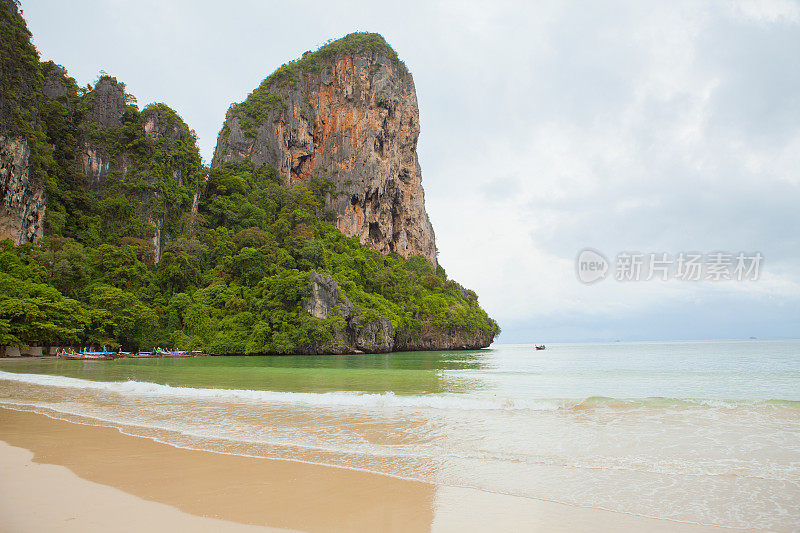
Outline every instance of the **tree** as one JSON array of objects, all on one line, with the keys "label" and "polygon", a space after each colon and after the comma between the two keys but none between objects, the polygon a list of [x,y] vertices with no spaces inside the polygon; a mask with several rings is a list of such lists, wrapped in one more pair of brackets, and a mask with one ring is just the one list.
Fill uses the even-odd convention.
[{"label": "tree", "polygon": [[107,285],[96,285],[91,288],[89,302],[93,307],[107,311],[107,315],[99,316],[101,329],[110,330],[113,336],[122,347],[133,350],[137,350],[152,343],[151,339],[158,324],[157,316],[151,308],[142,303],[138,297],[131,292]]}]

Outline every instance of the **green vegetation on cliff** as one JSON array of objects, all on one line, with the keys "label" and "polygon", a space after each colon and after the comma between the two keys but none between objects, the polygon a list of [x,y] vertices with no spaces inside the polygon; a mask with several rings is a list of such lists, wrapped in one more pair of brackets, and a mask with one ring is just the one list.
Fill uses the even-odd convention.
[{"label": "green vegetation on cliff", "polygon": [[51,111],[47,105],[42,106],[43,69],[40,65],[38,52],[31,42],[31,35],[13,0],[0,0],[0,136],[27,139],[30,152],[30,175],[36,181],[43,184],[46,191],[55,183],[52,175],[56,170],[53,141],[48,135],[42,115]]},{"label": "green vegetation on cliff", "polygon": [[3,134],[28,136],[34,134],[35,124],[35,113],[41,89],[42,79],[39,69],[39,58],[38,53],[30,41],[31,35],[21,15],[5,0],[0,0],[0,130]]},{"label": "green vegetation on cliff", "polygon": [[285,64],[280,67],[263,81],[259,89],[285,85],[298,81],[302,73],[319,71],[323,66],[331,64],[334,60],[345,55],[352,56],[370,53],[383,55],[387,58],[404,73],[408,72],[406,66],[399,58],[396,52],[379,33],[355,32],[336,40],[329,41],[317,50],[305,52],[301,58]]},{"label": "green vegetation on cliff", "polygon": [[[120,127],[110,128],[88,120],[97,88],[102,82],[117,85],[124,93],[124,85],[107,76],[101,76],[94,87],[80,88],[59,66],[43,62],[42,69],[49,80],[66,90],[64,96],[41,99],[40,116],[54,149],[49,171],[37,174],[44,181],[48,199],[45,233],[69,237],[91,245],[119,241],[124,238],[146,240],[153,238],[158,226],[169,236],[185,230],[195,191],[202,186],[205,170],[197,150],[195,135],[175,112],[164,104],[151,104],[140,111],[135,104],[129,103],[123,107]],[[103,175],[101,184],[91,182],[85,171],[89,151],[110,170]],[[160,135],[148,135],[145,131],[145,122],[155,121],[162,130]],[[125,101],[131,101],[130,95],[125,94]]]}]

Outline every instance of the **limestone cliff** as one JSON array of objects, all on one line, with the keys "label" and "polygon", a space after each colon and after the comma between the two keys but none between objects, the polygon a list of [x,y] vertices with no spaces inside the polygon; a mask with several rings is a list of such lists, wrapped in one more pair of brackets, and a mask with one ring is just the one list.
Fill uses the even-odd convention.
[{"label": "limestone cliff", "polygon": [[[119,83],[116,78],[104,76],[100,78],[93,91],[89,93],[90,104],[83,124],[84,130],[89,127],[102,128],[113,131],[121,127],[126,108],[124,86]],[[102,186],[104,180],[112,170],[112,161],[108,149],[89,135],[84,135],[81,141],[81,160],[83,171],[87,179],[88,187],[97,188]],[[119,161],[118,165],[123,174],[126,170],[124,161]]]},{"label": "limestone cliff", "polygon": [[[154,263],[160,261],[169,236],[165,232],[165,225],[171,218],[174,231],[181,225],[178,221],[186,221],[194,217],[204,174],[196,145],[196,136],[174,111],[164,104],[150,104],[141,111],[129,104],[124,84],[110,76],[101,76],[94,88],[85,96],[87,111],[80,124],[79,145],[81,170],[87,187],[107,196],[123,194],[135,207],[142,222],[151,229],[134,236],[151,241]],[[191,196],[191,203],[177,204],[175,199]],[[53,83],[53,92],[58,93],[57,84]],[[169,190],[175,198],[169,198]]]},{"label": "limestone cliff", "polygon": [[154,252],[154,259],[157,264],[160,260],[166,241],[164,233],[165,222],[170,218],[174,220],[181,219],[189,223],[195,219],[202,188],[202,180],[206,174],[201,169],[200,159],[189,147],[194,147],[196,140],[194,134],[177,114],[165,104],[148,105],[142,112],[142,123],[144,131],[149,140],[163,153],[172,154],[166,177],[162,178],[171,182],[176,189],[191,195],[191,208],[187,205],[176,205],[167,198],[163,200],[158,192],[154,193],[154,204],[161,204],[161,209],[151,209],[147,219],[155,231],[152,241]]},{"label": "limestone cliff", "polygon": [[43,185],[33,172],[33,148],[30,138],[40,131],[36,120],[38,99],[41,92],[41,81],[39,74],[38,54],[30,41],[30,33],[18,10],[16,2],[4,0],[0,2],[0,30],[2,37],[0,60],[0,240],[10,238],[17,244],[32,242],[43,235],[46,200]]},{"label": "limestone cliff", "polygon": [[434,233],[425,209],[420,167],[416,150],[420,129],[418,104],[412,76],[380,35],[362,33],[349,35],[282,67],[262,83],[243,103],[231,106],[219,137],[212,166],[221,166],[224,162],[248,159],[257,165],[270,164],[276,167],[287,184],[325,175],[333,180],[336,192],[328,197],[328,205],[336,214],[335,224],[339,230],[384,253],[396,252],[404,257],[420,254],[436,265],[436,251]]},{"label": "limestone cliff", "polygon": [[0,290],[0,300],[39,298],[29,287],[48,284],[47,296],[65,304],[46,307],[48,328],[34,327],[16,312],[0,316],[16,344],[102,344],[133,350],[162,346],[197,349],[221,354],[374,353],[402,350],[479,348],[489,344],[500,328],[478,304],[477,295],[450,279],[437,261],[434,234],[426,212],[416,147],[421,127],[413,79],[394,51],[377,34],[353,33],[278,69],[242,103],[230,107],[210,170],[202,165],[195,134],[171,107],[158,103],[139,108],[123,83],[103,73],[93,86],[79,87],[63,68],[50,61],[41,62],[14,1],[0,1],[0,236],[22,244],[48,236],[32,248],[0,244],[5,253],[17,254],[31,269],[13,269],[15,293]]},{"label": "limestone cliff", "polygon": [[43,235],[46,200],[43,188],[32,178],[30,170],[30,146],[26,139],[19,137],[12,138],[0,135],[0,206],[0,240],[10,238],[17,244],[32,242]]}]

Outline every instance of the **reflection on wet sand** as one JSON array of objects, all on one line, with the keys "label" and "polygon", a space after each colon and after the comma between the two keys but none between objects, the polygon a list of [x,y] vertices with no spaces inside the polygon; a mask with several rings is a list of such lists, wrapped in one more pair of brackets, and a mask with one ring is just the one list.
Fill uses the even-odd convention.
[{"label": "reflection on wet sand", "polygon": [[[695,533],[723,531],[719,528],[674,522],[475,490],[405,480],[364,472],[302,463],[187,450],[120,433],[115,429],[55,420],[39,414],[0,408],[0,438],[15,448],[0,447],[0,469],[11,476],[3,481],[19,484],[17,490],[4,486],[6,498],[0,504],[0,515],[20,531],[62,530],[67,531],[172,531],[176,530],[242,532],[254,526],[309,531],[548,531],[552,532],[595,531],[670,533]],[[21,449],[32,451],[34,463],[64,466],[79,477],[55,476],[53,470],[32,470]],[[110,487],[124,491],[115,493],[103,492]],[[137,498],[125,500],[124,492]],[[62,487],[62,492],[52,492],[53,487]],[[184,512],[169,513],[171,507]]]},{"label": "reflection on wet sand", "polygon": [[30,413],[0,409],[0,440],[34,452],[34,462],[63,465],[84,479],[117,488],[144,499],[167,504],[192,514],[243,523],[309,531],[429,531],[433,520],[434,485],[351,470],[302,463],[183,450],[146,439],[129,437],[112,428],[83,426]]}]

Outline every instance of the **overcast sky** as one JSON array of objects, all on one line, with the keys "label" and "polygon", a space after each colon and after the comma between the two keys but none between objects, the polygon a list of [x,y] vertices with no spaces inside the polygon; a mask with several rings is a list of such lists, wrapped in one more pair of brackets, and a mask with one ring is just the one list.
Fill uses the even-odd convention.
[{"label": "overcast sky", "polygon": [[[360,29],[382,33],[414,74],[421,113],[420,155],[427,208],[435,228],[441,263],[452,278],[477,291],[482,304],[504,329],[499,342],[800,337],[800,3],[789,1],[552,2],[458,1],[389,2],[307,1],[104,0],[100,1],[23,0],[22,8],[42,58],[60,62],[81,85],[94,81],[101,69],[125,82],[141,106],[160,100],[176,109],[197,133],[204,158],[209,162],[228,104],[239,101],[276,67],[332,39]],[[758,281],[615,281],[613,259],[625,251],[664,253],[760,252],[764,257]],[[587,246],[602,252],[612,263],[609,278],[587,286],[576,279],[575,258]]]}]

